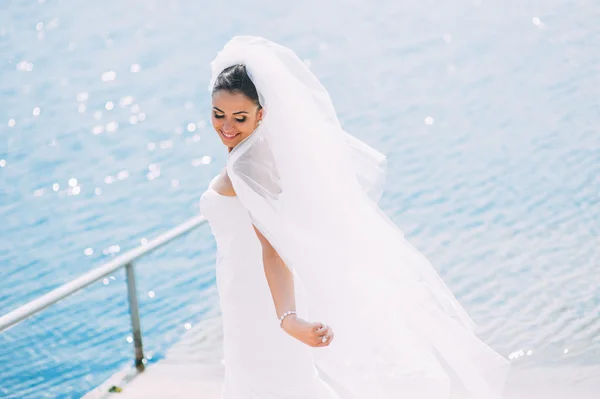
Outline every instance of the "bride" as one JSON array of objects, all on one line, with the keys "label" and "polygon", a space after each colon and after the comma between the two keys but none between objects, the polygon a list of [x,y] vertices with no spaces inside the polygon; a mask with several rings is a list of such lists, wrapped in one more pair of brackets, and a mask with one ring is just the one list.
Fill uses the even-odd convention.
[{"label": "bride", "polygon": [[212,124],[229,153],[224,170],[212,180],[199,203],[217,243],[217,283],[223,320],[225,377],[222,395],[223,399],[293,399],[322,398],[357,399],[402,398],[446,399],[458,394],[470,399],[500,399],[509,366],[508,361],[476,337],[472,321],[428,261],[405,238],[402,232],[377,206],[385,182],[385,156],[342,130],[327,91],[291,50],[261,37],[234,37],[212,62]]}]

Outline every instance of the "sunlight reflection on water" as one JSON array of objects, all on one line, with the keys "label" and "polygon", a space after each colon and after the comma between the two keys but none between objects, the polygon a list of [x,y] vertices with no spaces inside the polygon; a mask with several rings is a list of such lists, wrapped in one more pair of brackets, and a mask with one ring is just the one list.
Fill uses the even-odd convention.
[{"label": "sunlight reflection on water", "polygon": [[[547,1],[530,4],[478,1],[455,4],[440,2],[390,2],[373,7],[370,3],[247,4],[239,2],[204,6],[190,0],[167,4],[156,2],[0,1],[0,52],[3,62],[0,84],[0,214],[4,225],[0,242],[0,315],[195,215],[199,196],[223,165],[227,153],[208,125],[210,61],[228,38],[237,33],[259,34],[293,47],[329,89],[344,128],[389,155],[389,179],[381,207],[400,225],[416,246],[426,253],[478,323],[482,337],[513,361],[516,369],[553,367],[577,375],[565,383],[598,377],[600,313],[598,242],[600,183],[600,135],[594,123],[599,112],[597,74],[600,57],[597,52],[600,10],[594,2]],[[123,274],[117,273],[0,336],[0,392],[9,398],[80,397],[130,361],[132,350]],[[197,320],[217,309],[214,288],[214,245],[208,229],[201,229],[139,263],[138,281],[145,346],[153,362]]]}]

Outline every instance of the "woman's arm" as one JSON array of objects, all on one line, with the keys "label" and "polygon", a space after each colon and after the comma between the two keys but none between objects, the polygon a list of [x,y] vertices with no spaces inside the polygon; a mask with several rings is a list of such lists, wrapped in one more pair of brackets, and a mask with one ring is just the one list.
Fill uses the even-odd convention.
[{"label": "woman's arm", "polygon": [[[279,317],[289,310],[296,310],[294,285],[293,274],[269,242],[260,232],[256,227],[253,227],[262,246],[263,261],[265,273],[274,303],[277,315],[274,317]],[[284,318],[282,324],[282,328],[290,335],[304,343],[312,347],[327,346],[332,340],[334,335],[332,330],[328,327],[319,322],[311,323],[299,318],[294,313]],[[321,342],[323,335],[327,337],[326,343]]]}]

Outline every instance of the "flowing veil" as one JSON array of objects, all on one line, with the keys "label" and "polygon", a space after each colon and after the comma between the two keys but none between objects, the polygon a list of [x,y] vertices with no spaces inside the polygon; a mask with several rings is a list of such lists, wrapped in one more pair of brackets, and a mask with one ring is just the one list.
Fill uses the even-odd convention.
[{"label": "flowing veil", "polygon": [[327,91],[298,57],[287,48],[262,38],[241,36],[229,41],[212,63],[212,84],[223,69],[235,64],[245,64],[250,77],[256,86],[265,112],[261,126],[230,152],[226,168],[240,202],[248,211],[254,224],[270,242],[297,278],[299,317],[328,324],[335,331],[335,339],[329,347],[313,349],[315,362],[322,372],[357,398],[397,398],[404,394],[420,394],[419,398],[447,398],[457,385],[472,398],[500,398],[510,363],[473,334],[474,324],[433,267],[405,238],[402,232],[377,206],[385,180],[385,156],[344,131],[341,127]]}]

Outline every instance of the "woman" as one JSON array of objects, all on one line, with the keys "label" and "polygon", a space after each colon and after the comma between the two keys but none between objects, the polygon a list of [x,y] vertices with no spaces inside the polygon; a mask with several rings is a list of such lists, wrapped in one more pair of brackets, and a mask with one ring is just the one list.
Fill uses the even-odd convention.
[{"label": "woman", "polygon": [[327,91],[291,50],[258,37],[234,37],[212,63],[212,123],[229,154],[225,169],[213,179],[201,200],[201,210],[207,218],[217,242],[217,279],[224,329],[225,379],[222,398],[290,399],[295,398],[448,398],[459,391],[469,398],[500,398],[509,362],[478,339],[473,332],[473,322],[426,259],[406,241],[402,233],[377,206],[385,177],[385,157],[341,129]]}]

